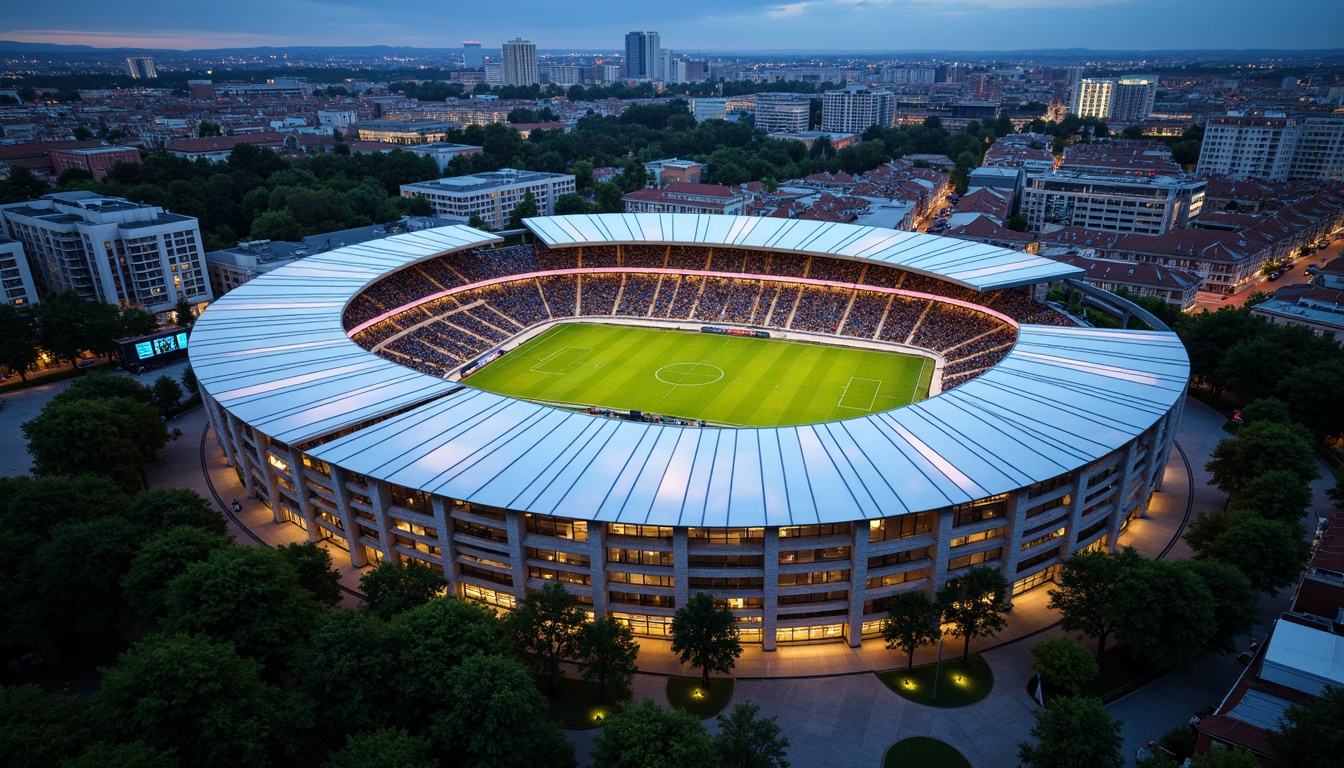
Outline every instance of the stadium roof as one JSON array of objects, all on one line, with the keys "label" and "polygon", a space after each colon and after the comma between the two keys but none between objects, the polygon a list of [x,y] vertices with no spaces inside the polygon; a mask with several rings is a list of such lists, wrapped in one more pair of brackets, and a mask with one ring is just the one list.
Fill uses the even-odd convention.
[{"label": "stadium roof", "polygon": [[212,305],[194,325],[189,351],[199,382],[224,408],[275,439],[294,445],[367,423],[307,452],[323,460],[391,483],[488,505],[579,519],[690,526],[790,525],[872,519],[975,500],[1058,476],[1106,455],[1148,429],[1182,398],[1189,373],[1185,352],[1175,334],[1024,325],[1012,352],[994,368],[966,384],[907,407],[848,420],[781,428],[697,429],[623,421],[574,413],[476,390],[407,369],[357,347],[342,328],[341,313],[352,296],[383,273],[436,254],[497,239],[460,225],[406,234],[313,256],[242,285]]},{"label": "stadium roof", "polygon": [[555,248],[609,243],[723,245],[829,256],[884,264],[942,279],[984,292],[1084,275],[1083,270],[1038,256],[976,242],[868,226],[806,220],[706,214],[660,214],[642,213],[570,215],[528,219],[524,223],[549,247]]}]

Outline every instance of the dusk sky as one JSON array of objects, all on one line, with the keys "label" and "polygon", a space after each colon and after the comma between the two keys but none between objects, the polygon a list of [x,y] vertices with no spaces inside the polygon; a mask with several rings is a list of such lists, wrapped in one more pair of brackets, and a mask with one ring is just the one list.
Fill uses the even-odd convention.
[{"label": "dusk sky", "polygon": [[230,0],[222,2],[67,0],[63,2],[8,2],[0,15],[0,38],[34,42],[183,49],[267,45],[398,45],[424,47],[457,47],[463,39],[482,40],[488,48],[519,35],[545,48],[617,50],[627,30],[660,31],[664,47],[678,51],[821,50],[891,51],[906,50],[1010,50],[1027,48],[1158,49],[1244,48],[1327,48],[1344,46],[1341,0],[1033,0],[687,0],[656,4],[623,0],[462,2],[458,0],[394,0],[387,2],[340,0]]}]

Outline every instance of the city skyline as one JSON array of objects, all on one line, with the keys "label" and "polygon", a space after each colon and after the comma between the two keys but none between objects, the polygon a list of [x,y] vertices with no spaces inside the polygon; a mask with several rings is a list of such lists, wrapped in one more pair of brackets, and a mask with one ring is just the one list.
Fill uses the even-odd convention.
[{"label": "city skyline", "polygon": [[240,0],[224,15],[215,7],[174,4],[153,0],[127,7],[77,0],[60,6],[34,4],[8,9],[0,21],[0,38],[23,42],[188,50],[231,47],[385,45],[436,48],[458,47],[462,39],[483,40],[488,50],[518,36],[532,41],[541,49],[622,50],[624,35],[632,30],[657,30],[665,48],[683,51],[864,51],[943,50],[1006,51],[1036,48],[1079,48],[1101,50],[1309,49],[1339,47],[1332,25],[1320,23],[1337,10],[1330,0],[1296,0],[1271,6],[1247,1],[1194,0],[1176,6],[1149,0],[1100,0],[1083,6],[1063,0],[804,0],[789,2],[750,0],[731,5],[695,0],[679,4],[676,18],[648,14],[647,10],[607,0],[586,4],[583,15],[550,4],[521,0],[481,7],[458,7],[440,25],[426,25],[425,17],[442,11],[428,0],[402,0],[393,6],[368,7],[339,0],[280,1]]}]

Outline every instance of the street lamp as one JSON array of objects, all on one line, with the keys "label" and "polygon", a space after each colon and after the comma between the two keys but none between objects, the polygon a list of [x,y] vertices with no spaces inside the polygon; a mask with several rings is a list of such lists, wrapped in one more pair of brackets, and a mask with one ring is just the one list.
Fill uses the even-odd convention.
[{"label": "street lamp", "polygon": [[940,620],[940,628],[938,654],[935,670],[935,675],[932,692],[931,704],[936,706],[937,700],[937,695],[940,673],[944,638],[946,634],[944,627],[945,626]]}]

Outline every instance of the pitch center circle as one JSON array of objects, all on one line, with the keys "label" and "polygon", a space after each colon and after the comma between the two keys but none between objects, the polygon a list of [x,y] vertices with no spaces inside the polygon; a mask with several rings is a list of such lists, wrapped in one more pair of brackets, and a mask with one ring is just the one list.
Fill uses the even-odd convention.
[{"label": "pitch center circle", "polygon": [[705,363],[680,362],[664,366],[655,371],[655,377],[661,382],[676,386],[701,386],[715,383],[724,377],[724,371],[719,367]]}]

